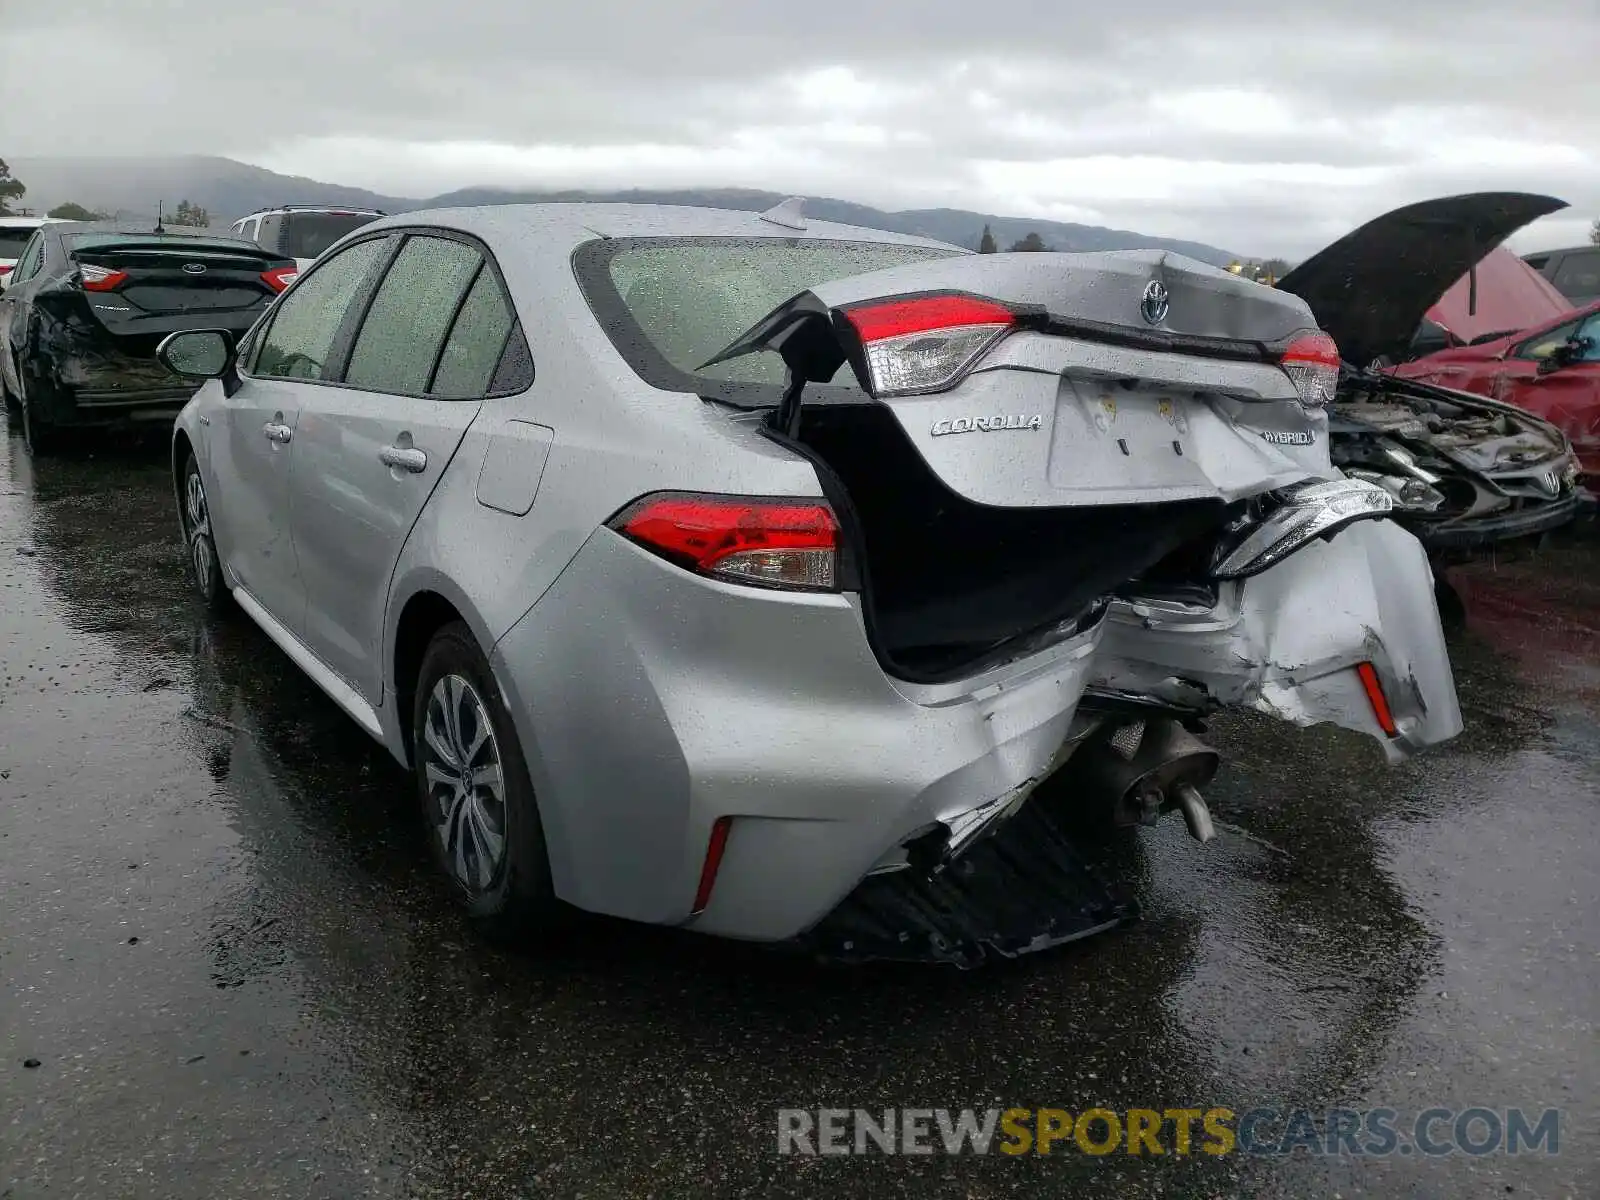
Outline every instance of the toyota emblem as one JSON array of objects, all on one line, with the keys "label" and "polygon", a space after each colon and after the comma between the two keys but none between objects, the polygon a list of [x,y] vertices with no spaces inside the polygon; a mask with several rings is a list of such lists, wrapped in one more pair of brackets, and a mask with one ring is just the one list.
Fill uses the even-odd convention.
[{"label": "toyota emblem", "polygon": [[1169,314],[1170,304],[1168,290],[1161,282],[1152,280],[1146,286],[1143,293],[1140,309],[1143,318],[1149,325],[1160,325]]},{"label": "toyota emblem", "polygon": [[203,263],[191,262],[183,264],[182,269],[185,273],[192,275],[197,275],[204,274],[207,269]]}]

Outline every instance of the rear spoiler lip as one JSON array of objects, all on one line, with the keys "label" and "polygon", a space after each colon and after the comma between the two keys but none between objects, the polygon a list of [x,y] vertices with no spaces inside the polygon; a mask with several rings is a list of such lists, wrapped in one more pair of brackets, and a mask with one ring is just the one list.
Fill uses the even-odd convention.
[{"label": "rear spoiler lip", "polygon": [[192,257],[215,256],[245,257],[264,262],[292,265],[293,260],[247,243],[232,244],[198,241],[193,246],[175,242],[151,240],[147,242],[129,242],[112,245],[92,246],[69,250],[68,256],[75,261],[92,260],[125,253],[146,254],[158,253]]}]

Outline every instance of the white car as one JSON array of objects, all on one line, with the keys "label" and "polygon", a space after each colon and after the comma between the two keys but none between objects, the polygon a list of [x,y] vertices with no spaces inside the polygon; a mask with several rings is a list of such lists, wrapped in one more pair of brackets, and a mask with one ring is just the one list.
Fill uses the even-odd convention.
[{"label": "white car", "polygon": [[45,224],[58,222],[59,218],[9,215],[2,215],[0,219],[0,291],[8,284],[10,275],[24,248],[36,230]]}]

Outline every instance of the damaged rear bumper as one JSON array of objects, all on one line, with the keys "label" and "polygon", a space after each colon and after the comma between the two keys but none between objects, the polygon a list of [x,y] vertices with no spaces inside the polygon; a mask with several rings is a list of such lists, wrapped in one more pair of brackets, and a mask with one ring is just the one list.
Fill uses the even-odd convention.
[{"label": "damaged rear bumper", "polygon": [[[1098,688],[1192,711],[1221,707],[1249,708],[1305,726],[1330,723],[1374,737],[1392,763],[1460,733],[1462,721],[1433,590],[1431,567],[1419,541],[1390,520],[1352,524],[1327,542],[1312,543],[1260,575],[1223,588],[1212,608],[1125,600],[1113,606],[1096,666]],[[1383,697],[1376,703],[1361,670],[1367,663]]]},{"label": "damaged rear bumper", "polygon": [[1057,806],[1035,798],[941,872],[909,870],[869,876],[839,906],[792,944],[799,950],[832,961],[946,962],[967,970],[993,958],[1013,958],[1104,932],[1137,918],[1138,906],[1130,891],[1102,878]]}]

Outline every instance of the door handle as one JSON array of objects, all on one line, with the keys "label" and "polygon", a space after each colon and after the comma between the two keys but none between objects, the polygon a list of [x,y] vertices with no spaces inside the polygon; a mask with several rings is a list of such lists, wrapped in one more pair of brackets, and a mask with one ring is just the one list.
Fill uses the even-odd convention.
[{"label": "door handle", "polygon": [[379,452],[379,460],[387,466],[404,470],[413,473],[422,473],[427,467],[427,456],[423,450],[413,447],[391,445],[382,448]]},{"label": "door handle", "polygon": [[280,422],[270,421],[263,425],[263,434],[271,441],[281,444],[288,444],[292,438],[292,432],[289,426]]}]

